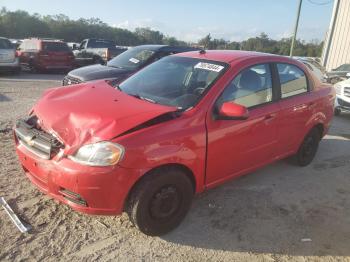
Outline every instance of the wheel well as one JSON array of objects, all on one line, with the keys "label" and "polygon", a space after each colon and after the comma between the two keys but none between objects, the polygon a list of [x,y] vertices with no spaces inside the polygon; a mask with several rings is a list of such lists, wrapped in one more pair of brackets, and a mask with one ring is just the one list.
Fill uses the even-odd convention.
[{"label": "wheel well", "polygon": [[124,202],[124,210],[126,210],[127,205],[129,201],[130,196],[134,189],[145,177],[149,176],[156,170],[160,170],[165,169],[163,170],[171,169],[175,169],[179,170],[185,174],[190,180],[193,187],[193,192],[196,192],[196,181],[193,172],[187,166],[180,164],[173,163],[171,164],[167,164],[160,166],[154,168],[150,170],[140,177],[134,184],[128,193],[128,195]]}]

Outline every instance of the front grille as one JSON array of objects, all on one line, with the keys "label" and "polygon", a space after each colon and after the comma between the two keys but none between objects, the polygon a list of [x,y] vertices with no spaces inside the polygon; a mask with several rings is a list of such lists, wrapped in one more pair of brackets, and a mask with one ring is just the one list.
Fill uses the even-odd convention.
[{"label": "front grille", "polygon": [[76,84],[82,83],[83,81],[78,78],[70,76],[71,75],[66,75],[63,80],[62,83],[63,86],[66,86]]},{"label": "front grille", "polygon": [[20,143],[30,151],[40,157],[46,159],[50,159],[56,155],[59,151],[59,150],[64,148],[64,146],[57,138],[41,129],[38,125],[38,120],[36,116],[33,116],[26,120],[20,120],[16,123],[15,132],[16,137]]},{"label": "front grille", "polygon": [[349,97],[350,97],[350,87],[344,87],[344,96]]},{"label": "front grille", "polygon": [[339,105],[343,107],[345,107],[350,108],[350,103],[338,98],[337,100]]}]

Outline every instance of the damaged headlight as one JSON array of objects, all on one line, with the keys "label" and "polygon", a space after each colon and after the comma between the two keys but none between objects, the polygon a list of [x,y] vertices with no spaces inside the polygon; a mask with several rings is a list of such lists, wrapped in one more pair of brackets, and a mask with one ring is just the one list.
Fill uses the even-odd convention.
[{"label": "damaged headlight", "polygon": [[105,142],[100,142],[92,144],[85,145],[80,148],[73,156],[69,156],[68,158],[76,162],[84,165],[95,166],[109,166],[117,164],[122,158],[124,154],[124,148],[120,145],[110,142],[103,141]]}]

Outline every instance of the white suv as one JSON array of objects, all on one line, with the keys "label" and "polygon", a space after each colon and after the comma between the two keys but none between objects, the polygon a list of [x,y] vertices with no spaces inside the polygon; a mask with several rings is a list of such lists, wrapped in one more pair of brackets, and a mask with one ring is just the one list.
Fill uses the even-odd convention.
[{"label": "white suv", "polygon": [[342,111],[345,111],[350,112],[350,79],[347,79],[347,80],[340,82],[339,82],[334,85],[336,92],[335,111],[335,115],[339,115]]},{"label": "white suv", "polygon": [[6,38],[0,37],[0,70],[3,71],[10,71],[15,73],[19,72],[21,68],[20,67],[19,59],[17,56],[15,48],[13,44]]}]

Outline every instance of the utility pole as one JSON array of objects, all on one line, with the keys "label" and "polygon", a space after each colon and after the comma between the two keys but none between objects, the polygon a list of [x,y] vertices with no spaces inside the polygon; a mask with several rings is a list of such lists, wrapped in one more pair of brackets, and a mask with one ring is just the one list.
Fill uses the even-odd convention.
[{"label": "utility pole", "polygon": [[293,55],[293,52],[296,39],[297,32],[298,28],[300,15],[302,5],[302,1],[304,0],[300,0],[299,3],[298,9],[296,22],[295,25],[294,32],[291,45],[290,52],[290,57],[294,56]]}]

